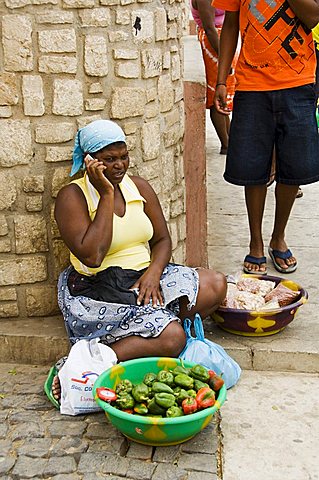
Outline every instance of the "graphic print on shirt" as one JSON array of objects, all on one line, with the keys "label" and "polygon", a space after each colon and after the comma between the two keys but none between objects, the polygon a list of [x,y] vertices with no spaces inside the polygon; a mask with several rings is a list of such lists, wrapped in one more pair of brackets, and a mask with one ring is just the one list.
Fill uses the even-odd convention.
[{"label": "graphic print on shirt", "polygon": [[298,19],[291,9],[287,1],[277,0],[243,0],[242,4],[242,8],[247,9],[247,24],[243,34],[243,42],[242,51],[246,66],[255,69],[274,68],[278,71],[289,68],[299,75],[303,71],[310,57],[314,54],[312,40],[309,29]]}]

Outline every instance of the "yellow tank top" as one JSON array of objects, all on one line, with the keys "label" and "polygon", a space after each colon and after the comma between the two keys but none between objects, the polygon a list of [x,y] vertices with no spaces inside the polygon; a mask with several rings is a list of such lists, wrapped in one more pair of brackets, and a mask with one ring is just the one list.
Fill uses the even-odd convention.
[{"label": "yellow tank top", "polygon": [[[140,270],[149,266],[150,262],[150,255],[148,245],[148,241],[153,237],[153,227],[151,222],[144,211],[144,205],[145,199],[141,196],[137,187],[130,177],[126,174],[119,185],[126,204],[126,211],[122,218],[113,213],[113,235],[111,244],[109,250],[100,267],[96,268],[90,268],[85,265],[70,252],[70,259],[71,263],[78,272],[85,275],[93,275],[111,266],[118,266],[124,269],[129,269]],[[90,182],[86,172],[83,177],[70,183],[76,183],[81,189],[86,199],[90,218],[94,219],[100,198],[97,191]]]}]

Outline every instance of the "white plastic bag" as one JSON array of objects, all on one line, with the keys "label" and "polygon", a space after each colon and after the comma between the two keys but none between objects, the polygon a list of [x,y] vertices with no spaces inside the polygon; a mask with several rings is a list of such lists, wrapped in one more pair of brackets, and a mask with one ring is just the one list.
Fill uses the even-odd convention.
[{"label": "white plastic bag", "polygon": [[103,344],[99,343],[99,337],[91,340],[81,340],[74,344],[71,349],[68,358],[58,374],[61,386],[61,400],[60,413],[68,415],[74,415],[92,413],[101,410],[95,401],[92,394],[93,386],[95,381],[101,373],[117,363],[117,357],[114,351],[109,347]]},{"label": "white plastic bag", "polygon": [[194,319],[194,326],[196,338],[193,337],[190,330],[191,322],[187,317],[184,321],[184,328],[186,335],[186,345],[180,356],[181,359],[205,366],[206,368],[214,371],[223,378],[227,389],[236,384],[241,374],[241,368],[227,353],[221,346],[209,340],[204,338],[204,331],[201,318],[197,313]]}]

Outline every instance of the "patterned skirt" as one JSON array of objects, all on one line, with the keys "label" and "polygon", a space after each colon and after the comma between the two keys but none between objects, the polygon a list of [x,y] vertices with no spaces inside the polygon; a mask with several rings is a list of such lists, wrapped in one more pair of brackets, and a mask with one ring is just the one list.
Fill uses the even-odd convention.
[{"label": "patterned skirt", "polygon": [[111,303],[95,300],[81,295],[72,296],[68,287],[68,277],[73,267],[69,267],[60,274],[58,285],[58,303],[64,318],[67,333],[72,344],[81,339],[100,338],[102,342],[109,345],[123,338],[133,335],[138,335],[146,338],[159,336],[166,326],[173,321],[179,321],[178,315],[179,311],[179,298],[187,297],[189,311],[196,303],[199,286],[198,273],[196,269],[170,263],[165,267],[160,280],[160,285],[164,302],[164,307],[154,307],[150,304],[141,306],[117,303]]}]

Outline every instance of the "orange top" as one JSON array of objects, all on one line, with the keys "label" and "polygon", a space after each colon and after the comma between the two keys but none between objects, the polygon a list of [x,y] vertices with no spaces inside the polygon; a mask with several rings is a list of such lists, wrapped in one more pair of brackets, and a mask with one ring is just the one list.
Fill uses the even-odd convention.
[{"label": "orange top", "polygon": [[267,0],[213,0],[212,4],[216,7],[228,11],[240,11],[239,17],[242,46],[236,68],[236,90],[259,90],[276,90],[314,83],[315,79],[315,69],[316,63],[312,35],[311,31],[298,19],[285,0],[278,0],[274,3]]}]

